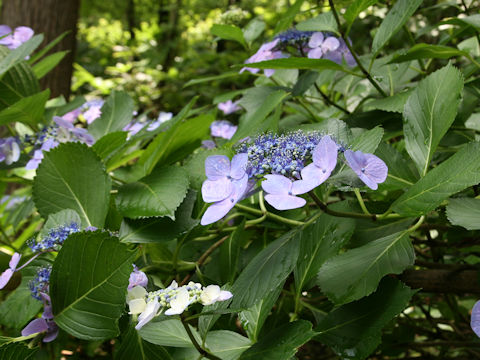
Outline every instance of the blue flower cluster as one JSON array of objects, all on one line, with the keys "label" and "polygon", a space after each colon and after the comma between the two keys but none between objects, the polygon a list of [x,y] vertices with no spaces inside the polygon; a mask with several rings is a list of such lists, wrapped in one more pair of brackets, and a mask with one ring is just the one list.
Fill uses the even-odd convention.
[{"label": "blue flower cluster", "polygon": [[80,231],[80,228],[78,224],[72,221],[69,225],[62,225],[58,227],[49,230],[48,234],[37,243],[33,238],[28,245],[34,252],[53,251],[58,251],[61,246],[70,234],[75,233]]},{"label": "blue flower cluster", "polygon": [[244,142],[237,147],[236,153],[248,153],[248,161],[246,171],[249,177],[259,178],[266,174],[278,174],[293,178],[300,178],[300,173],[306,164],[312,157],[312,151],[319,142],[323,135],[319,132],[313,132],[305,133],[300,130],[280,135],[269,133],[260,135],[252,141]]},{"label": "blue flower cluster", "polygon": [[48,294],[49,290],[49,281],[52,269],[52,266],[46,266],[38,268],[37,272],[35,276],[29,283],[29,288],[33,297],[38,300],[42,301],[41,293]]},{"label": "blue flower cluster", "polygon": [[302,31],[295,29],[290,29],[275,36],[274,39],[278,39],[279,41],[278,45],[280,46],[291,45],[304,44],[308,42],[315,31]]}]

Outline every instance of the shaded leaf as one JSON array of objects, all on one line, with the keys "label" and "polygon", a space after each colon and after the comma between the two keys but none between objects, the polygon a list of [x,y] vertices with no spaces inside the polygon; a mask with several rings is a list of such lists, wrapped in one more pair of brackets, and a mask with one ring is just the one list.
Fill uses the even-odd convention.
[{"label": "shaded leaf", "polygon": [[69,51],[60,51],[55,53],[48,56],[41,60],[32,67],[33,72],[38,79],[40,79],[50,72],[53,68],[57,66],[63,58],[67,55]]},{"label": "shaded leaf", "polygon": [[480,199],[472,198],[456,198],[454,199],[449,199],[449,203],[446,209],[447,216],[449,221],[454,225],[462,226],[468,230],[480,230]]},{"label": "shaded leaf", "polygon": [[420,43],[416,44],[411,48],[404,54],[395,56],[389,63],[399,63],[414,60],[427,58],[430,59],[438,58],[439,59],[447,59],[453,57],[460,56],[464,56],[469,57],[469,54],[465,52],[452,47],[445,46],[441,45],[435,45]]},{"label": "shaded leaf", "polygon": [[[180,320],[176,319],[168,319],[163,321],[149,322],[138,331],[140,335],[144,340],[153,344],[172,347],[189,347],[193,346],[187,333]],[[197,331],[189,325],[194,336],[198,343],[203,343]]]},{"label": "shaded leaf", "polygon": [[45,106],[50,94],[50,90],[48,90],[23,98],[6,108],[0,111],[0,125],[3,125],[14,122],[20,122],[34,127],[42,120],[45,110]]}]

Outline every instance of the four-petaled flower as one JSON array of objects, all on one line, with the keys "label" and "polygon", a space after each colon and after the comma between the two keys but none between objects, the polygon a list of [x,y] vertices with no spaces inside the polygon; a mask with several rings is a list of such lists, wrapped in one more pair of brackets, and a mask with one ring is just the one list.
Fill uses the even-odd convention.
[{"label": "four-petaled flower", "polygon": [[0,45],[3,45],[7,47],[11,50],[18,48],[22,44],[27,41],[34,35],[34,31],[30,28],[25,26],[16,27],[13,31],[9,26],[5,25],[0,25]]},{"label": "four-petaled flower", "polygon": [[320,59],[322,56],[326,55],[331,52],[336,51],[340,46],[340,42],[336,37],[330,36],[325,38],[324,34],[320,32],[315,32],[311,37],[308,43],[308,46],[310,49],[307,54],[308,58],[316,59]]},{"label": "four-petaled flower", "polygon": [[45,343],[53,341],[58,335],[59,329],[57,325],[54,320],[51,304],[50,297],[45,293],[41,293],[44,304],[44,310],[41,318],[35,319],[30,322],[21,332],[22,336],[27,336],[38,333],[45,333],[43,340]]},{"label": "four-petaled flower", "polygon": [[303,206],[306,204],[306,200],[295,195],[305,194],[309,190],[304,187],[305,182],[299,180],[293,181],[282,175],[271,174],[264,177],[267,179],[262,182],[262,189],[266,192],[265,199],[271,206],[278,210],[286,210],[298,208]]},{"label": "four-petaled flower", "polygon": [[165,315],[177,315],[183,313],[183,311],[187,308],[190,303],[190,295],[188,291],[185,287],[183,287],[178,290],[176,294],[170,301],[170,307],[169,309],[165,311]]},{"label": "four-petaled flower", "polygon": [[211,136],[216,137],[218,137],[226,139],[231,139],[237,130],[237,126],[234,125],[228,121],[224,120],[220,120],[222,121],[213,121],[210,127],[211,132]]},{"label": "four-petaled flower", "polygon": [[379,158],[377,156],[359,151],[346,150],[344,154],[348,164],[358,176],[370,189],[375,190],[378,188],[378,183],[382,183],[386,180],[388,172],[388,166]]},{"label": "four-petaled flower", "polygon": [[232,100],[228,100],[228,101],[221,103],[218,104],[218,109],[219,109],[226,115],[233,113],[241,109],[238,105],[238,101],[234,102]]}]

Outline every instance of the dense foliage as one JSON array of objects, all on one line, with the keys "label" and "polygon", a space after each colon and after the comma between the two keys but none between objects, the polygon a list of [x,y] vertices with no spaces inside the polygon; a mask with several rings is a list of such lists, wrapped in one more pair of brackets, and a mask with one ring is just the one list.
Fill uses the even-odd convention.
[{"label": "dense foliage", "polygon": [[41,89],[38,81],[57,65],[65,53],[49,53],[52,44],[40,49],[43,36],[26,27],[0,27],[0,186],[2,191],[0,225],[0,359],[58,359],[62,358],[129,359],[462,359],[480,358],[480,286],[478,282],[478,231],[480,227],[480,76],[480,5],[477,1],[367,0],[317,1],[297,0],[291,4],[243,1],[225,11],[216,3],[193,1],[190,7],[171,8],[168,23],[161,22],[163,8],[149,1],[132,1],[138,20],[121,18],[131,10],[122,3],[84,2],[79,27],[79,45],[71,99],[51,98],[49,89]]}]

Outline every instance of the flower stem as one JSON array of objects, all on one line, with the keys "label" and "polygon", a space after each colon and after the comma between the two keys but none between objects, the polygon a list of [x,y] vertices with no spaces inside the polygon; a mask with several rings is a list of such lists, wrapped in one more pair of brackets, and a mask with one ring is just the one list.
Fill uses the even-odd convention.
[{"label": "flower stem", "polygon": [[371,213],[368,211],[358,188],[355,188],[354,191],[360,206],[361,207],[363,212],[368,215],[371,216]]},{"label": "flower stem", "polygon": [[181,317],[180,319],[185,329],[190,340],[194,346],[197,351],[204,357],[208,359],[215,360],[222,360],[222,359],[210,353],[206,350],[200,346],[200,345],[195,338],[189,327],[188,323]]},{"label": "flower stem", "polygon": [[[285,218],[267,211],[266,216],[271,219],[288,225],[295,226],[299,226],[304,225],[304,222],[294,220]],[[237,203],[235,206],[239,209],[240,209],[247,212],[258,215],[263,215],[262,211],[242,205]]]}]

